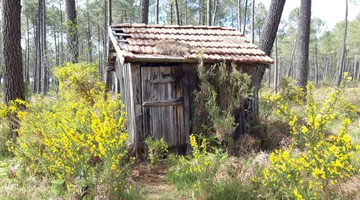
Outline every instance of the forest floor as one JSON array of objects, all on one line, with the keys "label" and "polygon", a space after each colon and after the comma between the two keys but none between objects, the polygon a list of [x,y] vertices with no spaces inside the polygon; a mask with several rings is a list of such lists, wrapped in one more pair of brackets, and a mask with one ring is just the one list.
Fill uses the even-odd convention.
[{"label": "forest floor", "polygon": [[[131,172],[131,176],[128,180],[131,186],[139,188],[139,192],[143,195],[144,199],[148,199],[152,200],[159,199],[165,200],[200,199],[195,197],[191,190],[184,191],[178,189],[166,179],[169,167],[165,164],[154,165],[147,163],[141,163],[134,166]],[[7,158],[0,159],[0,199],[25,199],[50,199],[69,199],[61,197],[69,197],[69,195],[63,193],[56,187],[57,183],[46,177],[39,179],[31,176],[25,177],[23,181],[13,178],[9,172],[8,167],[17,164]],[[360,175],[356,175],[343,182],[340,187],[334,187],[333,190],[352,197],[351,199],[360,199]],[[352,85],[345,90],[346,100],[360,107],[360,85]],[[353,143],[360,144],[360,117],[355,116],[348,130],[350,136]],[[334,88],[330,86],[318,86],[314,92],[314,97],[316,101],[323,102],[326,100],[327,96]],[[273,132],[280,135],[288,131],[288,127],[281,123],[278,126],[272,125],[267,133]],[[328,130],[336,134],[341,128],[341,121],[335,121],[329,125]],[[262,152],[251,155],[253,159],[262,153],[267,155],[267,153]],[[297,112],[301,112],[301,107],[293,109]],[[276,122],[270,117],[269,123]],[[241,196],[239,199],[243,199]]]},{"label": "forest floor", "polygon": [[180,193],[177,193],[176,188],[165,180],[165,176],[168,169],[167,165],[161,164],[157,165],[145,164],[141,164],[133,168],[132,176],[136,183],[141,187],[141,191],[146,195],[146,199],[152,200],[163,199],[187,199],[183,197],[182,198]]}]

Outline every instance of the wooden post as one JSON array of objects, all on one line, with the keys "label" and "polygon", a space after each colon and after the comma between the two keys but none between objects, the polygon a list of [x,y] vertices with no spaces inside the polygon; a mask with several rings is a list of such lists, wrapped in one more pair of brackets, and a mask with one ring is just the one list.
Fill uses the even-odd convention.
[{"label": "wooden post", "polygon": [[142,135],[143,131],[142,120],[143,122],[142,115],[142,102],[141,75],[141,68],[139,64],[131,64],[130,69],[130,88],[131,109],[132,114],[131,112],[132,119],[130,119],[131,121],[134,132],[134,142],[136,154],[137,159],[141,158],[140,146],[143,139]]}]

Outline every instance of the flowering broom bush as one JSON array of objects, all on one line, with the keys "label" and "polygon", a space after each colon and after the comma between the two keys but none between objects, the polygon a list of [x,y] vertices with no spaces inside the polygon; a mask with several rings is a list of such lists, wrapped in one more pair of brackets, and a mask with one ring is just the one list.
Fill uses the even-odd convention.
[{"label": "flowering broom bush", "polygon": [[[126,149],[128,137],[125,127],[126,117],[122,102],[105,93],[105,85],[100,82],[96,74],[96,66],[91,64],[69,64],[65,67],[57,69],[55,74],[59,81],[59,90],[58,95],[51,97],[37,98],[30,102],[25,102],[18,100],[14,103],[27,107],[22,111],[16,110],[14,106],[8,107],[9,112],[16,112],[20,121],[19,136],[12,150],[21,161],[24,166],[30,166],[30,170],[37,174],[45,174],[65,181],[68,190],[73,191],[80,187],[96,185],[106,186],[109,195],[119,196],[126,185],[125,181],[129,170],[129,157]],[[3,115],[7,115],[8,111],[2,111]]]},{"label": "flowering broom bush", "polygon": [[216,150],[214,154],[208,151],[208,140],[203,138],[200,145],[195,135],[190,135],[190,144],[192,148],[192,156],[181,156],[175,165],[171,167],[169,172],[167,175],[168,180],[176,185],[180,189],[190,189],[198,195],[200,191],[203,186],[207,186],[213,184],[213,178],[218,168],[227,155],[220,152],[220,150]]},{"label": "flowering broom bush", "polygon": [[[352,144],[349,136],[347,132],[347,128],[350,123],[350,119],[336,111],[350,106],[348,104],[344,104],[343,87],[338,88],[330,94],[328,99],[323,103],[315,102],[313,98],[313,85],[308,85],[307,92],[305,110],[305,117],[301,119],[295,114],[294,110],[281,103],[280,98],[269,97],[269,100],[277,104],[277,113],[282,115],[288,122],[292,138],[292,142],[287,150],[277,150],[270,155],[270,166],[264,170],[261,176],[254,180],[260,183],[265,189],[265,198],[276,199],[286,198],[295,199],[328,199],[335,191],[331,190],[332,186],[338,184],[345,179],[359,172],[359,170],[353,164],[353,160],[356,154],[360,153],[360,147]],[[336,118],[342,119],[342,127],[340,132],[336,135],[327,136],[325,133],[327,124]]]}]

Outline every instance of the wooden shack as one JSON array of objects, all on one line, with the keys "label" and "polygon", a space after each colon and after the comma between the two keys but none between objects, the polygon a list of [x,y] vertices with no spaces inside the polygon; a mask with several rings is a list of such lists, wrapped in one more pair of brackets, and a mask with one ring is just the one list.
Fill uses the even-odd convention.
[{"label": "wooden shack", "polygon": [[[242,71],[254,75],[259,67],[265,67],[274,62],[240,33],[232,28],[200,26],[149,25],[141,24],[120,24],[109,26],[109,39],[107,81],[110,88],[119,95],[125,105],[128,117],[127,127],[131,141],[140,147],[145,137],[150,136],[157,138],[164,137],[170,148],[185,149],[192,127],[193,94],[199,85],[196,70],[198,63],[198,52],[201,50],[205,64],[211,64],[219,62],[236,63]],[[257,86],[257,78],[253,75],[253,84]],[[252,105],[248,105],[253,111],[258,109]],[[244,108],[245,113],[250,108]],[[257,89],[254,97],[257,98]],[[240,117],[239,122],[243,123]]]}]

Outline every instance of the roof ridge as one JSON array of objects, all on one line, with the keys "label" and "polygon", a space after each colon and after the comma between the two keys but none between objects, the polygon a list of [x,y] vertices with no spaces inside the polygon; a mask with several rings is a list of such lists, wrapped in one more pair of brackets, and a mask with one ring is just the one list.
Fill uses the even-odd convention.
[{"label": "roof ridge", "polygon": [[153,24],[135,23],[122,23],[118,24],[114,24],[110,25],[110,27],[115,28],[132,28],[130,27],[137,28],[172,28],[187,29],[185,28],[194,29],[206,29],[219,30],[223,30],[236,31],[236,28],[228,27],[215,26],[197,25],[173,25],[157,24]]}]

